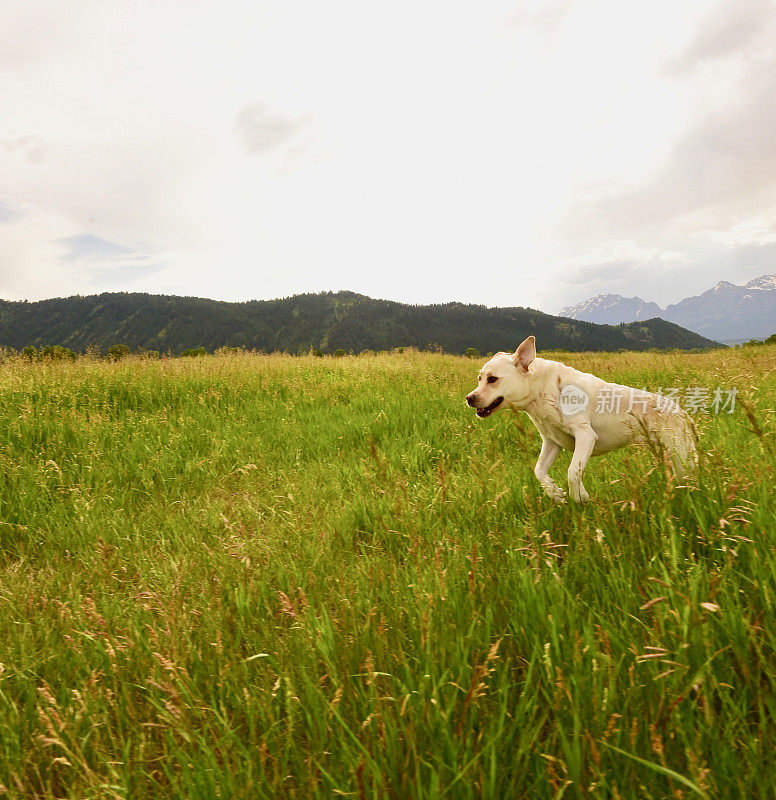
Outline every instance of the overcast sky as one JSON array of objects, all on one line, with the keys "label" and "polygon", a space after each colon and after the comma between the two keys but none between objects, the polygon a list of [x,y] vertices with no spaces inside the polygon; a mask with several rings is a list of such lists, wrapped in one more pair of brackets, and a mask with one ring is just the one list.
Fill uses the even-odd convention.
[{"label": "overcast sky", "polygon": [[0,297],[19,300],[124,289],[238,300],[342,289],[409,302],[461,301],[538,307],[548,312],[606,290],[666,303],[703,291],[722,279],[740,283],[776,269],[776,2],[761,0],[623,2],[619,0],[451,1],[272,2],[0,0]]}]

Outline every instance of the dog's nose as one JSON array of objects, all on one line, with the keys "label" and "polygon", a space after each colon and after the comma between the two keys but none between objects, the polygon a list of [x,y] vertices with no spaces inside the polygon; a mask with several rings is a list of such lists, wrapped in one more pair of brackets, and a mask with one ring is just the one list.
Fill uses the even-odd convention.
[{"label": "dog's nose", "polygon": [[472,407],[474,406],[476,401],[475,398],[474,393],[470,393],[472,394],[467,395],[466,400],[468,405]]}]

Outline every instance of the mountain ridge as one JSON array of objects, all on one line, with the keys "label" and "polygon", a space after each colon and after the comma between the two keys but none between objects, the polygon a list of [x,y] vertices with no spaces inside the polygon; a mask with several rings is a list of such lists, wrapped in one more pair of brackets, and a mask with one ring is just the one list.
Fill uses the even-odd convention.
[{"label": "mountain ridge", "polygon": [[742,285],[721,281],[699,295],[688,297],[664,308],[638,297],[627,298],[620,294],[604,293],[560,310],[559,316],[577,320],[603,324],[640,321],[646,315],[663,319],[712,339],[723,341],[743,341],[750,338],[764,337],[776,332],[776,274],[766,274],[753,279]]},{"label": "mountain ridge", "polygon": [[608,326],[556,317],[537,310],[519,307],[492,308],[455,302],[431,305],[409,305],[344,291],[297,295],[279,299],[236,302],[140,293],[110,293],[35,301],[0,301],[0,345],[20,349],[25,346],[62,345],[81,352],[91,345],[104,351],[113,344],[124,343],[135,349],[151,349],[174,353],[200,346],[213,350],[226,345],[260,350],[292,352],[389,350],[401,345],[463,354],[470,346],[483,353],[516,346],[526,335],[535,334],[541,349],[588,350],[705,349],[720,344],[663,320],[646,320],[628,325]]}]

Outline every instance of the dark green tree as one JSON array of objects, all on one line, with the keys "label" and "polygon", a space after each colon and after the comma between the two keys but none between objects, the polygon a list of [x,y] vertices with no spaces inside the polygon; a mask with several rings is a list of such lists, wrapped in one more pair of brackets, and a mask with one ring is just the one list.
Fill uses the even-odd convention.
[{"label": "dark green tree", "polygon": [[125,344],[115,344],[108,347],[107,356],[110,361],[118,361],[130,355],[131,351],[129,346]]}]

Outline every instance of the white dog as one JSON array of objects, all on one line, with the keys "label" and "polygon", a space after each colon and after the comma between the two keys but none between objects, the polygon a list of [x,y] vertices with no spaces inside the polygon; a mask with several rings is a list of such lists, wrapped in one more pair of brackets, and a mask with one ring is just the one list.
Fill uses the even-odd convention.
[{"label": "white dog", "polygon": [[477,388],[466,397],[467,403],[475,409],[478,417],[484,418],[504,408],[527,413],[542,436],[542,447],[534,472],[547,494],[558,502],[566,502],[566,493],[556,485],[548,473],[562,448],[574,452],[568,472],[569,490],[573,499],[581,504],[590,498],[580,479],[589,458],[635,443],[646,443],[655,451],[669,455],[675,476],[681,481],[687,470],[692,470],[697,462],[695,430],[691,419],[674,401],[646,391],[607,382],[591,374],[582,372],[561,363],[536,357],[535,336],[528,336],[513,354],[497,353],[479,372]]}]

